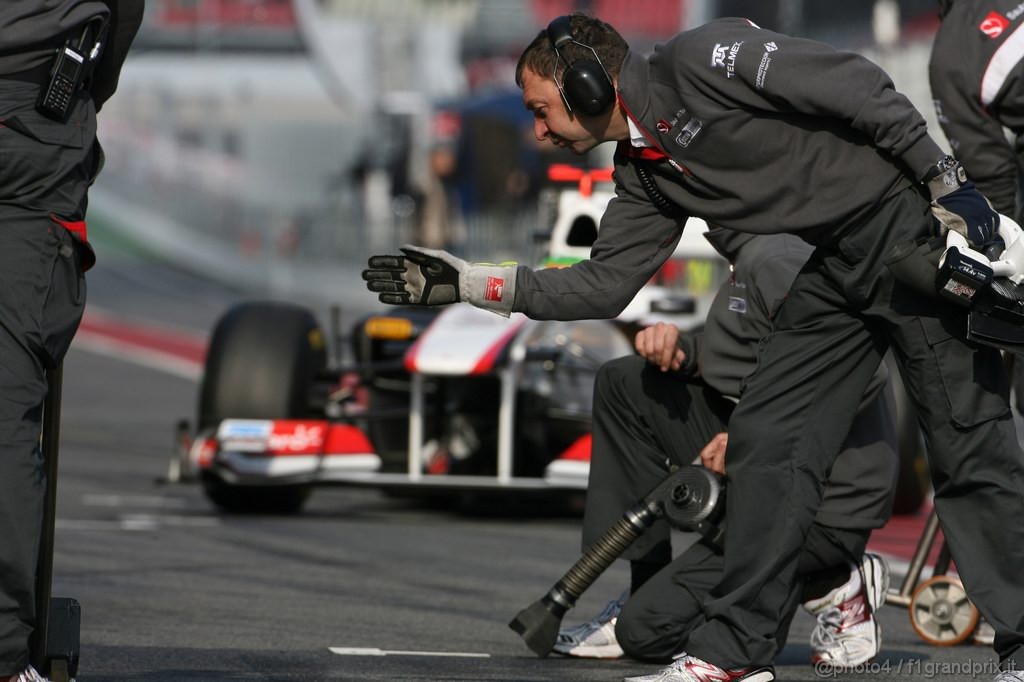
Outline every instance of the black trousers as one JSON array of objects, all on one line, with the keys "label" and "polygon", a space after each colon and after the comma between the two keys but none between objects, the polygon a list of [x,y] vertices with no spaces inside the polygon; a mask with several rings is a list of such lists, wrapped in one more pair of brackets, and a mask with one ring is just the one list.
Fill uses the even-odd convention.
[{"label": "black trousers", "polygon": [[62,360],[76,331],[84,308],[86,291],[82,268],[82,250],[74,238],[51,215],[69,223],[84,219],[87,189],[98,165],[95,137],[95,115],[87,99],[78,102],[73,123],[61,124],[42,118],[32,110],[38,87],[21,82],[0,80],[0,178],[0,677],[17,674],[28,665],[28,641],[35,619],[35,581],[46,483],[40,449],[42,405],[46,394],[46,373]]},{"label": "black trousers", "polygon": [[[664,373],[639,356],[628,356],[605,363],[597,375],[594,397],[593,450],[583,526],[583,549],[595,543],[627,510],[665,478],[671,465],[690,465],[713,435],[730,430],[729,423],[735,404],[703,385],[682,381]],[[703,622],[703,602],[723,574],[725,557],[700,541],[673,559],[668,525],[660,520],[623,552],[621,558],[663,567],[630,597],[615,623],[617,639],[627,654],[637,659],[663,661],[686,650],[690,631]],[[842,529],[817,523],[800,556],[800,577],[844,567],[861,559],[871,528],[881,522],[869,517],[860,524],[858,505],[845,501],[838,504],[848,513],[834,515],[851,527]],[[879,404],[866,406],[849,442],[849,448],[881,448],[881,453],[867,456],[868,461],[895,460],[895,435]],[[777,640],[780,649],[797,605],[796,601],[780,622]],[[734,543],[729,530],[727,548]],[[886,487],[874,481],[873,488]],[[727,470],[733,467],[727,456]]]},{"label": "black trousers", "polygon": [[898,240],[926,236],[931,228],[927,201],[914,190],[906,190],[886,201],[869,221],[817,250],[795,281],[776,321],[776,331],[761,342],[758,369],[748,382],[730,424],[727,520],[730,535],[723,576],[704,604],[704,622],[689,634],[687,652],[723,667],[770,664],[776,652],[779,623],[796,599],[796,573],[801,550],[813,524],[826,476],[855,413],[859,398],[887,348],[892,347],[907,390],[918,411],[926,434],[936,509],[967,593],[996,631],[995,649],[1003,660],[1012,658],[1018,669],[1024,666],[1024,572],[1024,460],[1008,406],[1008,382],[999,351],[966,343],[963,310],[918,294],[893,278],[882,262]]},{"label": "black trousers", "polygon": [[[615,630],[617,640],[625,653],[634,659],[665,662],[686,650],[689,633],[703,621],[703,603],[723,575],[725,556],[702,541],[692,545],[651,578],[627,600],[618,617]],[[798,571],[801,586],[816,574],[834,573],[837,566],[841,569],[862,556],[871,531],[867,529],[836,528],[815,524],[809,534],[800,557]],[[776,637],[777,647],[780,652],[786,643],[789,627],[796,610],[795,605],[781,620]]]}]

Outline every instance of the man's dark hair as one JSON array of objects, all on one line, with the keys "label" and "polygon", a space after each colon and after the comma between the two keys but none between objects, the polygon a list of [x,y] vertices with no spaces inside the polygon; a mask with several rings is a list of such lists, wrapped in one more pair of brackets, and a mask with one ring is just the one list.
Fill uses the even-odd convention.
[{"label": "man's dark hair", "polygon": [[559,74],[553,74],[557,57],[545,27],[523,52],[516,66],[515,76],[516,84],[522,87],[522,72],[527,68],[542,76],[549,77],[555,75],[561,82],[561,73],[568,64],[580,59],[594,59],[594,54],[588,49],[576,43],[581,43],[593,49],[611,78],[615,79],[618,75],[623,61],[628,50],[628,44],[612,26],[595,18],[582,13],[576,13],[569,15],[574,43],[569,43],[560,49],[562,58],[559,64]]}]

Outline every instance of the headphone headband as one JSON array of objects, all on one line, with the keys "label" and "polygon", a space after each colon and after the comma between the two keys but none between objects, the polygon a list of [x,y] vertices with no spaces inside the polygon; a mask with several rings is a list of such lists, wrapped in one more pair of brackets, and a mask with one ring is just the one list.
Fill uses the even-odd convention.
[{"label": "headphone headband", "polygon": [[556,52],[570,42],[575,42],[572,37],[571,22],[570,16],[564,15],[552,20],[547,29],[547,34],[553,48]]}]

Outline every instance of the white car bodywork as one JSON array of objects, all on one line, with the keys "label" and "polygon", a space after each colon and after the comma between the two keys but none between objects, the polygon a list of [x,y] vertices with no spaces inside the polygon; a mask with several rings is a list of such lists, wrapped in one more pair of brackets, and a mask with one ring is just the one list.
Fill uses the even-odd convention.
[{"label": "white car bodywork", "polygon": [[[728,265],[724,259],[703,236],[709,227],[703,219],[690,218],[686,223],[673,255],[661,272],[679,264],[688,269],[683,291],[652,281],[642,288],[617,319],[647,326],[659,321],[674,323],[683,330],[702,324],[707,315],[711,300]],[[601,219],[614,193],[610,180],[600,181],[610,176],[610,171],[583,171],[563,167],[560,172],[567,179],[579,178],[579,187],[560,191],[557,196],[556,217],[548,243],[545,264],[551,267],[566,266],[589,257],[592,244],[598,233]],[[695,309],[687,312],[672,312],[679,307],[679,296],[687,297]]]}]

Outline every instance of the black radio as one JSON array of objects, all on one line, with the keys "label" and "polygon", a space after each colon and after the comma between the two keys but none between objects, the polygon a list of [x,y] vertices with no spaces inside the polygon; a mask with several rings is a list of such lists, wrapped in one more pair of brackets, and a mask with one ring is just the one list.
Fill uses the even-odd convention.
[{"label": "black radio", "polygon": [[92,67],[99,58],[108,25],[107,19],[100,17],[96,17],[85,24],[77,41],[71,40],[57,50],[49,76],[42,88],[36,103],[36,109],[43,115],[60,122],[67,122],[74,93],[80,88],[90,74]]},{"label": "black radio", "polygon": [[36,106],[38,111],[49,118],[62,122],[67,120],[70,109],[71,99],[74,93],[82,83],[86,64],[87,55],[82,54],[70,46],[64,46],[58,53],[53,65],[49,79],[41,91]]}]

